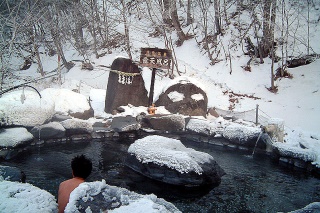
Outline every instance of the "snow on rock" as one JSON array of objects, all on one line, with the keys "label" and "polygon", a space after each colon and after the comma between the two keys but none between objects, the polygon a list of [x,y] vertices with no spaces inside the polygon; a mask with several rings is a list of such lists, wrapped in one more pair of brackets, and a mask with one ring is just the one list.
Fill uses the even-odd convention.
[{"label": "snow on rock", "polygon": [[304,207],[304,208],[289,212],[290,213],[313,213],[320,212],[320,202],[314,202],[312,203],[311,203]]},{"label": "snow on rock", "polygon": [[276,148],[281,156],[286,157],[290,157],[300,159],[306,162],[312,162],[317,160],[317,156],[315,152],[312,150],[308,149],[304,149],[300,147],[295,147],[290,145],[290,144],[278,142],[277,143],[273,143],[274,148]]},{"label": "snow on rock", "polygon": [[252,142],[252,140],[258,138],[258,137],[261,132],[261,128],[259,127],[255,127],[247,126],[235,123],[233,123],[226,127],[223,133],[223,137],[235,143],[240,144],[247,144]]},{"label": "snow on rock", "polygon": [[197,101],[204,100],[204,96],[202,94],[198,93],[199,94],[195,94],[191,95],[191,98]]},{"label": "snow on rock", "polygon": [[135,117],[141,114],[141,113],[148,114],[147,109],[147,107],[142,106],[136,107],[130,104],[129,104],[125,106],[120,106],[119,109],[121,109],[122,112],[115,115],[114,116],[114,117],[118,117],[121,116],[121,117],[129,115]]},{"label": "snow on rock", "polygon": [[21,127],[17,127],[19,128],[14,128],[0,129],[0,147],[14,148],[27,142],[32,140],[33,139],[33,135],[26,130],[28,129]]},{"label": "snow on rock", "polygon": [[131,116],[126,116],[124,117],[114,117],[112,121],[111,126],[110,128],[114,130],[116,132],[124,132],[135,131],[139,130],[141,126],[140,123],[138,123],[136,118]]},{"label": "snow on rock", "polygon": [[91,133],[93,130],[93,126],[92,128],[93,123],[89,121],[75,118],[71,119],[69,119],[61,122],[62,126],[66,129],[66,135],[79,134],[84,134]]},{"label": "snow on rock", "polygon": [[119,187],[111,186],[106,184],[105,180],[101,180],[103,181],[87,182],[81,184],[71,193],[70,197],[69,202],[65,209],[65,213],[84,212],[103,212],[107,210],[110,213],[135,213],[142,212],[155,213],[160,212],[167,213],[172,212],[176,213],[180,212],[174,205],[168,202],[161,198],[157,198],[154,194],[148,195],[141,195]]},{"label": "snow on rock", "polygon": [[53,212],[57,212],[57,205],[56,200],[54,196],[48,192],[40,189],[30,184],[26,183],[22,183],[6,181],[0,181],[0,212],[13,213],[19,212],[28,213],[41,213],[46,212],[48,213]]},{"label": "snow on rock", "polygon": [[163,87],[162,92],[162,93],[166,91],[167,89],[173,85],[178,84],[186,84],[190,83],[195,85],[199,87],[201,89],[206,93],[208,93],[205,91],[207,91],[206,87],[203,86],[203,83],[199,82],[197,79],[187,76],[180,76],[178,77],[177,77],[173,79]]},{"label": "snow on rock", "polygon": [[144,138],[136,140],[133,144],[131,144],[128,150],[128,153],[136,156],[139,161],[145,164],[151,162],[161,166],[164,165],[175,170],[179,171],[181,174],[186,173],[193,171],[201,175],[203,171],[200,164],[209,163],[213,158],[212,156],[206,153],[200,152],[190,148],[187,148],[178,140],[155,135],[156,136],[148,136]]},{"label": "snow on rock", "polygon": [[145,124],[151,128],[157,130],[171,132],[178,132],[185,129],[185,120],[184,116],[176,114],[171,114],[163,115],[155,114],[157,115],[146,116],[144,120],[148,122],[145,122]]},{"label": "snow on rock", "polygon": [[[320,135],[318,134],[308,133],[304,131],[295,130],[291,130],[285,129],[286,134],[285,136],[284,143],[274,143],[275,147],[279,152],[279,154],[287,157],[298,158],[302,160],[304,159],[308,161],[311,161],[316,167],[320,168]],[[296,152],[298,153],[293,153]]]},{"label": "snow on rock", "polygon": [[171,100],[174,102],[182,101],[185,97],[184,94],[180,93],[176,91],[173,91],[169,93],[168,96],[170,99]]},{"label": "snow on rock", "polygon": [[27,90],[23,91],[24,90],[19,90],[4,94],[0,99],[0,126],[16,125],[29,126],[33,126],[40,125],[51,119],[54,113],[55,106],[53,101],[49,98],[43,95],[41,99],[40,97],[36,92]]},{"label": "snow on rock", "polygon": [[51,99],[55,102],[55,111],[60,114],[65,115],[77,113],[82,113],[88,110],[90,110],[90,106],[85,96],[67,89],[63,89],[47,88],[41,92],[42,95]]},{"label": "snow on rock", "polygon": [[187,124],[186,126],[186,130],[196,133],[210,136],[214,136],[217,131],[218,125],[215,123],[213,123],[206,119],[202,118],[191,118]]}]

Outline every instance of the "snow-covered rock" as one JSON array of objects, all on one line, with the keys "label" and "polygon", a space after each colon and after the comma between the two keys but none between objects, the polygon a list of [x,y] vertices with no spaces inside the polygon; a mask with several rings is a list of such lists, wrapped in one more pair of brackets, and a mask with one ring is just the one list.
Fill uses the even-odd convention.
[{"label": "snow-covered rock", "polygon": [[156,102],[156,106],[165,106],[166,109],[172,113],[177,114],[177,113],[185,115],[196,116],[206,116],[207,112],[208,99],[206,93],[203,89],[199,87],[200,83],[193,79],[185,76],[180,76],[182,77],[175,78],[172,82],[169,87],[166,84],[165,88],[159,98]]},{"label": "snow-covered rock", "polygon": [[216,162],[212,156],[206,153],[200,152],[190,148],[187,148],[178,140],[161,136],[148,136],[144,138],[136,140],[133,144],[131,144],[128,150],[128,157],[126,163],[132,169],[148,177],[167,183],[186,186],[197,186],[215,184],[219,184],[223,175],[225,174],[223,170]]},{"label": "snow-covered rock", "polygon": [[61,122],[62,126],[66,129],[66,136],[68,136],[78,134],[89,134],[93,131],[92,122],[86,121],[88,120],[83,120],[75,118],[71,119],[69,119]]},{"label": "snow-covered rock", "polygon": [[216,134],[218,126],[214,123],[213,123],[206,119],[195,118],[191,118],[187,123],[186,128],[187,131],[193,133],[210,136],[214,136]]},{"label": "snow-covered rock", "polygon": [[15,167],[3,166],[0,165],[0,181],[4,180],[11,181],[20,181],[21,179],[21,170]]},{"label": "snow-covered rock", "polygon": [[54,113],[55,106],[54,101],[42,94],[42,99],[35,91],[24,90],[26,91],[20,90],[4,94],[0,99],[0,126],[16,125],[20,125],[30,127],[43,124],[51,119]]},{"label": "snow-covered rock", "polygon": [[63,89],[47,88],[41,92],[42,95],[51,99],[55,104],[55,112],[59,114],[66,115],[70,115],[74,117],[79,118],[88,119],[88,118],[93,116],[93,112],[86,97],[83,95],[79,93],[77,93],[67,89]]},{"label": "snow-covered rock", "polygon": [[30,184],[26,183],[22,183],[6,181],[0,181],[0,212],[13,213],[19,212],[28,213],[42,213],[44,212],[51,213],[57,212],[57,205],[56,200],[54,196],[48,192],[40,189]]},{"label": "snow-covered rock", "polygon": [[111,125],[111,129],[112,129],[116,132],[126,132],[135,131],[139,130],[141,126],[140,123],[138,123],[135,117],[130,116],[126,116],[124,117],[114,117],[112,120]]},{"label": "snow-covered rock", "polygon": [[102,181],[90,182],[86,182],[81,184],[71,193],[68,205],[66,206],[65,211],[66,213],[83,212],[103,212],[107,210],[110,213],[136,213],[141,212],[156,213],[160,212],[165,213],[176,213],[180,212],[174,205],[168,202],[161,198],[158,198],[154,195],[141,195],[122,188],[108,185],[103,179]]},{"label": "snow-covered rock", "polygon": [[304,207],[304,208],[289,212],[292,213],[313,213],[320,212],[320,202],[315,202],[311,203]]},{"label": "snow-covered rock", "polygon": [[21,127],[17,127],[19,128],[14,128],[0,129],[0,147],[13,148],[18,147],[16,146],[22,145],[33,140],[33,135],[26,130],[28,129]]},{"label": "snow-covered rock", "polygon": [[304,149],[300,147],[295,147],[290,144],[286,143],[276,142],[278,143],[273,143],[273,146],[277,151],[279,155],[285,157],[289,157],[298,159],[302,160],[306,162],[313,162],[317,160],[317,156],[315,152],[313,150],[309,149]]},{"label": "snow-covered rock", "polygon": [[143,120],[143,126],[149,128],[156,130],[171,132],[177,132],[185,129],[185,120],[183,116],[181,115],[176,114],[162,115],[157,114],[155,115],[145,116]]},{"label": "snow-covered rock", "polygon": [[65,137],[65,128],[58,122],[50,122],[50,123],[39,126],[37,126],[31,129],[30,131],[33,135],[35,138],[39,138],[43,140],[52,139],[61,138]]},{"label": "snow-covered rock", "polygon": [[[261,132],[261,128],[259,127],[255,127],[247,126],[235,123],[233,123],[228,126],[225,129],[223,133],[223,137],[232,142],[239,145],[251,147],[254,147],[257,139],[258,139],[259,135]],[[262,146],[262,143],[257,144]]]}]

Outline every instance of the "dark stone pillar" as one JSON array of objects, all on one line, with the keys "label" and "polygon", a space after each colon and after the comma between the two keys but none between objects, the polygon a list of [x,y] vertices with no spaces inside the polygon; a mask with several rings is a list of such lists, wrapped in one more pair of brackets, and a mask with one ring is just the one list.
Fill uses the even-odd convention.
[{"label": "dark stone pillar", "polygon": [[143,79],[141,75],[137,75],[132,77],[129,77],[121,74],[119,78],[119,73],[114,72],[114,70],[119,71],[130,74],[135,73],[140,73],[138,66],[129,59],[123,58],[118,58],[113,61],[111,67],[111,71],[109,75],[108,84],[106,93],[105,106],[105,113],[112,113],[112,111],[117,109],[120,106],[125,106],[131,104],[134,106],[148,106],[148,100],[147,91],[145,88]]}]

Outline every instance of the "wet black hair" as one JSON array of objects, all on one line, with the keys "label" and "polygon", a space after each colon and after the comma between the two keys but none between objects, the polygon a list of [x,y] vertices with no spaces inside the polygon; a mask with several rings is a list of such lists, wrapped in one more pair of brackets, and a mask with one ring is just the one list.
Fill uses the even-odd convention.
[{"label": "wet black hair", "polygon": [[73,173],[74,177],[80,177],[84,179],[86,179],[90,174],[92,170],[92,163],[90,159],[86,158],[86,156],[82,154],[74,157],[71,162],[71,166]]}]

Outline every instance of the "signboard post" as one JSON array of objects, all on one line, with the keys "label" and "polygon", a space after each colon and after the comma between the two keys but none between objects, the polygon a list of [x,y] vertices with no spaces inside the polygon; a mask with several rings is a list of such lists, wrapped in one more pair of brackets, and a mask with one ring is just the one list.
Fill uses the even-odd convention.
[{"label": "signboard post", "polygon": [[170,69],[172,62],[172,54],[171,50],[166,49],[152,48],[141,48],[140,63],[141,66],[145,66],[151,68],[152,68],[152,75],[150,88],[149,99],[149,107],[152,106],[153,101],[154,89],[154,85],[156,69],[159,68],[166,69]]}]

